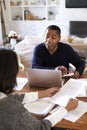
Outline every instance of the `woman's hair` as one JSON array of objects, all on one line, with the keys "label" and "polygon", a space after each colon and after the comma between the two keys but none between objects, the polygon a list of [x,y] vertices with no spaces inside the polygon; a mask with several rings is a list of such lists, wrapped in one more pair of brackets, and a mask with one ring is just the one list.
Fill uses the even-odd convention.
[{"label": "woman's hair", "polygon": [[16,81],[16,77],[19,69],[18,65],[18,61],[16,53],[14,51],[7,49],[0,49],[0,91],[6,93],[7,94],[12,92],[13,91],[13,87],[17,84]]},{"label": "woman's hair", "polygon": [[60,35],[61,34],[61,30],[58,26],[54,25],[49,25],[51,26],[48,26],[46,30],[56,30],[58,32],[56,33]]}]

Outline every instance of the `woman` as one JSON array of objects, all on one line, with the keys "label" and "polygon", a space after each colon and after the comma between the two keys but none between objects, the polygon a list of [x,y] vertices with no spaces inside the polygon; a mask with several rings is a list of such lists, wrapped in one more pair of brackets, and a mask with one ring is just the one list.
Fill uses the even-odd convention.
[{"label": "woman", "polygon": [[52,127],[58,122],[66,115],[68,111],[75,109],[77,107],[78,101],[76,100],[71,99],[65,108],[61,107],[60,112],[54,112],[52,115],[48,116],[42,120],[40,120],[36,119],[28,110],[27,111],[23,105],[25,103],[36,100],[37,99],[42,97],[51,96],[56,93],[59,89],[57,88],[53,88],[46,90],[38,92],[33,92],[19,95],[17,94],[11,94],[13,90],[13,88],[16,84],[16,77],[18,73],[19,68],[18,65],[17,56],[15,52],[11,50],[1,49],[0,50],[0,130],[21,130],[30,130],[28,129],[35,130],[51,130]]}]

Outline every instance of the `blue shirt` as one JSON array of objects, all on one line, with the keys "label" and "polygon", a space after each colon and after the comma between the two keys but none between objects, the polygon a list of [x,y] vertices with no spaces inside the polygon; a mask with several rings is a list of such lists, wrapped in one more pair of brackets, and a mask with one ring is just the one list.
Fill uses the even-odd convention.
[{"label": "blue shirt", "polygon": [[70,45],[63,43],[59,42],[58,45],[58,49],[52,54],[49,53],[49,52],[45,46],[45,44],[43,43],[37,45],[34,50],[32,62],[32,68],[48,69],[55,69],[57,66],[62,65],[66,67],[68,70],[69,68],[69,63],[72,63],[76,68],[76,70],[80,73],[78,74],[82,74],[83,71],[85,67],[85,63],[73,49]]}]

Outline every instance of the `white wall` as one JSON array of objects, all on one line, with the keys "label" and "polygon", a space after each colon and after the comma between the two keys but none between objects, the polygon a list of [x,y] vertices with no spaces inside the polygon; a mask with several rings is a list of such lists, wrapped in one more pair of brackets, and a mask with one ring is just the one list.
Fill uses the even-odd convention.
[{"label": "white wall", "polygon": [[61,26],[62,24],[64,28],[65,26],[65,31],[68,32],[69,30],[69,21],[87,21],[87,8],[65,8],[65,0],[60,0],[61,4],[60,9],[60,20]]},{"label": "white wall", "polygon": [[[56,22],[58,21],[54,21],[54,24],[56,24],[60,26],[62,31],[62,35],[63,35],[67,34],[68,36],[69,30],[69,21],[73,21],[71,20],[76,21],[76,20],[79,21],[87,21],[87,8],[65,8],[65,0],[60,0],[60,21]],[[17,25],[11,22],[9,17],[10,15],[10,9],[8,7],[9,7],[8,3],[9,4],[7,0],[6,1],[6,5],[7,7],[5,13],[6,13],[6,30],[7,34],[10,30],[18,31],[17,32],[19,35],[21,32],[22,36],[23,36],[27,34],[28,36],[30,30],[33,33],[31,34],[37,35],[35,34],[39,35],[36,33],[40,33],[43,29],[44,27],[44,30],[46,26],[50,24],[51,24],[51,22],[43,21],[43,22],[41,25],[40,22],[36,25],[34,20],[31,25],[28,21],[17,21]],[[53,22],[52,23],[53,25]]]}]

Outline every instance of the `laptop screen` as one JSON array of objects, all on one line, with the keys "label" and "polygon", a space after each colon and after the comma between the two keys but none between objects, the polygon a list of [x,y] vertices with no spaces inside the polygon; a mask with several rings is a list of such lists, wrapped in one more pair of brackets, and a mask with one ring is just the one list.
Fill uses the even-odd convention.
[{"label": "laptop screen", "polygon": [[27,69],[26,72],[28,80],[29,86],[32,87],[47,87],[45,88],[54,87],[62,87],[62,75],[60,70],[57,71],[55,70],[39,69]]}]

